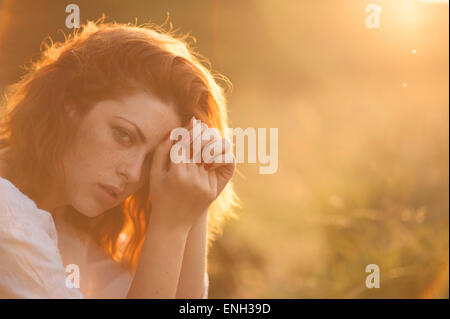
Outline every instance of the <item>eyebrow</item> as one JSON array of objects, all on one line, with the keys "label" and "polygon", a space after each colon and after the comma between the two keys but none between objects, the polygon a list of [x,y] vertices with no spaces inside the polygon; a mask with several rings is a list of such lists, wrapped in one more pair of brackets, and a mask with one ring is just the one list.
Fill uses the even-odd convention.
[{"label": "eyebrow", "polygon": [[134,126],[136,130],[137,131],[139,136],[143,143],[146,143],[147,141],[146,137],[145,136],[140,129],[135,123],[120,116],[115,116],[113,117],[121,119],[123,120]]}]

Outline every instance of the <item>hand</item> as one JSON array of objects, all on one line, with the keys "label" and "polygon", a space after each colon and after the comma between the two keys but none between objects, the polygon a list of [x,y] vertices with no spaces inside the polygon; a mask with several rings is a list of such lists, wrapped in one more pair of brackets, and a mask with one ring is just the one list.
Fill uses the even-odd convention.
[{"label": "hand", "polygon": [[[180,228],[184,230],[189,230],[195,222],[207,209],[213,201],[217,198],[233,175],[235,168],[235,159],[230,150],[223,146],[222,151],[213,158],[217,162],[205,163],[194,163],[188,159],[180,163],[170,162],[169,155],[172,143],[168,138],[161,142],[155,151],[150,172],[150,194],[152,198],[152,220],[171,228]],[[220,136],[212,135],[210,139],[202,140],[202,151],[220,143],[226,146],[224,139],[220,139]],[[190,130],[191,139],[183,142],[190,143],[195,139],[202,138],[202,134],[208,129],[204,124],[200,134],[192,136],[193,120],[185,127]],[[217,163],[218,157],[228,158],[230,163]]]}]

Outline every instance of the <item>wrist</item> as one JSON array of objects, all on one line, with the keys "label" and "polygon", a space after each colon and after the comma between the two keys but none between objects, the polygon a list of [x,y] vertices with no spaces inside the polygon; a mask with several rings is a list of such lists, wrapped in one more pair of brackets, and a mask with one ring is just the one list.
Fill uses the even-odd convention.
[{"label": "wrist", "polygon": [[166,232],[176,233],[181,235],[188,234],[192,225],[188,223],[182,221],[176,220],[170,220],[170,218],[167,218],[167,214],[172,212],[165,211],[153,210],[152,211],[149,222],[152,228],[160,229]]}]

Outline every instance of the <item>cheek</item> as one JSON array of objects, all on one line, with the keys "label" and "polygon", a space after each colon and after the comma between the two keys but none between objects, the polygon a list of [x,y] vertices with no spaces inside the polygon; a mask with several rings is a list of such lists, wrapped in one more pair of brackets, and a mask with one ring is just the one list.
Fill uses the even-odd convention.
[{"label": "cheek", "polygon": [[114,158],[113,154],[117,154],[117,147],[115,146],[111,137],[106,129],[92,128],[84,126],[80,128],[80,129],[76,137],[69,162],[69,169],[75,170],[77,175],[85,177],[94,177],[93,173],[100,173],[103,169],[107,169],[114,162]]}]

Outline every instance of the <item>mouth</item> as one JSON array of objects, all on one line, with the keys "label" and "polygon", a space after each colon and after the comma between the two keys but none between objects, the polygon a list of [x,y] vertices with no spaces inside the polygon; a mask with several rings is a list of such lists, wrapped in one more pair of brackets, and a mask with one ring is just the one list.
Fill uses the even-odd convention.
[{"label": "mouth", "polygon": [[118,189],[108,185],[100,184],[100,183],[96,185],[98,185],[101,191],[101,192],[100,196],[103,201],[108,203],[109,204],[115,203],[119,197],[121,193],[121,192],[118,191]]}]

